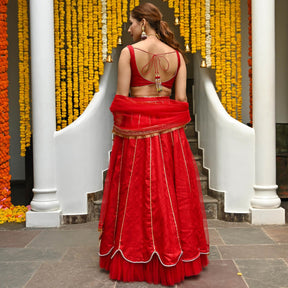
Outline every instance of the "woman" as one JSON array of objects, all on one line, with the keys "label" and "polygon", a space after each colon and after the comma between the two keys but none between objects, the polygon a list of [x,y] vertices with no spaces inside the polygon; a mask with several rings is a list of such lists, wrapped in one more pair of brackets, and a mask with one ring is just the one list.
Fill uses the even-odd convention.
[{"label": "woman", "polygon": [[[129,32],[136,43],[125,47],[121,53],[118,66],[118,82],[117,93],[110,109],[114,116],[114,139],[109,168],[105,184],[99,227],[101,232],[100,259],[100,267],[110,271],[110,279],[125,281],[144,281],[155,284],[170,285],[180,282],[187,276],[197,275],[208,262],[207,256],[209,252],[206,221],[197,169],[183,127],[190,121],[189,110],[186,95],[186,65],[178,45],[166,22],[162,21],[162,14],[152,3],[146,3],[134,8],[131,13]],[[173,83],[175,87],[175,100],[169,99]]]}]

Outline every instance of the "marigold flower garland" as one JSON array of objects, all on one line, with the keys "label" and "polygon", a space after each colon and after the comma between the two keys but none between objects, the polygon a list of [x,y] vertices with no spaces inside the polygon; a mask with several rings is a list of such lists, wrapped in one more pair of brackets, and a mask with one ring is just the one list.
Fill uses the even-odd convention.
[{"label": "marigold flower garland", "polygon": [[242,59],[242,46],[241,25],[241,0],[236,0],[236,8],[235,6],[236,11],[235,15],[236,19],[236,52],[235,56],[236,58],[235,63],[236,61],[237,75],[237,84],[236,88],[237,106],[237,118],[241,123],[242,121],[242,70],[242,65],[241,67]]},{"label": "marigold flower garland", "polygon": [[181,22],[180,20],[180,26],[183,22],[183,26],[182,24],[184,30],[183,32],[185,47],[186,52],[190,51],[190,31],[189,27],[190,13],[189,0],[185,0],[184,3],[184,18]]},{"label": "marigold flower garland", "polygon": [[104,72],[104,62],[110,57],[111,62],[112,49],[117,46],[119,38],[122,36],[122,26],[123,22],[127,21],[127,8],[133,9],[135,5],[139,5],[139,0],[130,1],[128,7],[128,0],[54,0],[55,54],[55,74],[56,108],[56,116],[57,130],[64,128],[78,118],[83,112],[99,88],[99,78]]},{"label": "marigold flower garland", "polygon": [[232,117],[234,113],[233,102],[231,96],[231,37],[230,33],[231,21],[230,13],[231,7],[230,8],[231,3],[230,0],[225,0],[224,4],[225,10],[224,9],[225,21],[224,19],[225,27],[223,24],[225,31],[225,53],[224,57],[225,61],[223,65],[223,69],[225,69],[225,98],[223,102],[225,101],[227,113],[228,112]]},{"label": "marigold flower garland", "polygon": [[[92,50],[94,62],[94,69],[93,69],[95,74],[94,76],[94,80],[92,80],[93,85],[93,89],[91,90],[98,91],[99,89],[99,70],[97,70],[97,67],[99,67],[100,62],[103,63],[99,58],[98,48],[99,42],[99,32],[101,27],[99,24],[100,21],[93,21],[92,24],[92,29],[93,41],[92,45],[93,50]],[[100,20],[98,12],[99,6],[97,2],[95,5],[94,3],[92,8],[93,12],[93,19],[97,19],[98,17]],[[100,7],[100,12],[101,10],[101,5]],[[101,54],[100,57],[102,58]]]},{"label": "marigold flower garland", "polygon": [[[173,6],[171,7],[174,8],[174,15],[175,19],[174,22],[176,25],[180,25],[181,19],[180,18],[180,0],[174,0],[169,4]],[[180,36],[181,34],[182,33],[183,33],[182,27],[180,26]]]},{"label": "marigold flower garland", "polygon": [[122,0],[123,4],[122,2],[122,18],[124,23],[128,21],[127,13],[128,9],[128,0]]},{"label": "marigold flower garland", "polygon": [[252,13],[251,0],[248,0],[248,27],[249,39],[248,58],[249,72],[249,98],[250,104],[249,109],[250,107],[249,113],[250,121],[250,125],[253,126],[253,107],[252,88]]},{"label": "marigold flower garland", "polygon": [[221,27],[220,14],[221,16],[220,9],[220,1],[222,0],[215,0],[215,48],[216,46],[215,53],[215,70],[216,82],[215,87],[216,85],[216,91],[218,92],[221,90],[222,84],[221,61],[221,47],[220,43],[221,39]]},{"label": "marigold flower garland", "polygon": [[202,0],[196,0],[195,15],[196,20],[195,21],[196,38],[194,40],[196,43],[196,50],[201,50],[201,8]]},{"label": "marigold flower garland", "polygon": [[127,13],[128,8],[132,9],[139,4],[139,0],[130,1],[128,6],[128,0],[55,0],[54,5],[55,49],[55,72],[56,110],[57,130],[65,127],[78,118],[83,112],[93,97],[94,93],[99,90],[99,78],[104,72],[104,62],[111,59],[112,49],[118,45],[118,41],[122,34],[122,23],[128,20]]},{"label": "marigold flower garland", "polygon": [[29,64],[30,60],[29,35],[28,5],[27,0],[18,0],[18,32],[19,54],[19,98],[20,120],[20,147],[21,151],[20,155],[25,157],[26,148],[30,146],[31,136],[30,111],[30,68]]},{"label": "marigold flower garland", "polygon": [[[179,24],[180,36],[184,37],[184,29],[185,29],[184,25],[185,21],[185,16],[190,12],[185,9],[185,13],[184,10],[184,0],[175,0],[175,9],[174,7],[175,20],[178,16],[179,22]],[[179,13],[176,12],[179,11]]]},{"label": "marigold flower garland", "polygon": [[[79,56],[78,49],[78,24],[77,19],[78,15],[76,6],[78,1],[74,0],[72,2],[72,60],[73,82],[73,121],[77,119],[79,115],[79,70],[78,61],[79,59],[78,54]],[[80,17],[82,16],[81,14]]]},{"label": "marigold flower garland", "polygon": [[[25,212],[29,209],[24,206],[14,206],[11,202],[10,180],[11,180],[9,161],[9,147],[10,143],[9,128],[9,113],[8,90],[8,46],[7,23],[7,8],[8,0],[1,0],[0,3],[0,224],[7,222],[21,222],[25,221]],[[19,30],[19,47],[21,48],[21,52],[19,51],[20,62],[19,69],[19,73],[28,74],[28,76],[22,75],[20,87],[21,102],[20,103],[23,114],[21,120],[22,129],[27,129],[27,122],[31,118],[26,118],[30,113],[29,108],[25,107],[26,103],[27,89],[25,85],[28,77],[29,81],[29,70],[27,70],[26,61],[29,60],[29,54],[27,54],[27,39],[25,34],[27,29],[24,26],[28,24],[28,17],[23,17],[23,14],[27,8],[27,0],[19,1],[18,17],[20,17]],[[27,143],[26,142],[25,132],[24,132],[21,144],[23,144],[23,149],[25,152]],[[28,100],[29,98],[29,88],[28,90]],[[29,139],[30,144],[30,136]]]},{"label": "marigold flower garland", "polygon": [[0,174],[0,209],[7,208],[11,206],[10,188],[10,181],[11,177],[10,174],[9,157],[10,159],[9,152],[10,137],[9,132],[9,113],[8,90],[8,46],[7,23],[7,6],[8,0],[1,0],[0,3]]},{"label": "marigold flower garland", "polygon": [[205,0],[201,0],[200,5],[200,49],[202,58],[206,59],[206,45],[205,40],[206,42],[205,19]]},{"label": "marigold flower garland", "polygon": [[[66,7],[76,0],[62,0],[65,5],[66,14],[72,14],[72,20],[66,15],[66,24],[68,31],[62,31],[60,22],[60,36],[63,32],[67,36],[72,31],[72,41],[67,44],[72,43],[76,42],[73,38],[77,32],[78,46],[78,52],[68,48],[60,57],[60,66],[64,67],[61,73],[61,108],[62,120],[69,119],[71,111],[70,104],[73,103],[73,121],[77,118],[86,108],[98,86],[99,77],[103,72],[103,61],[112,60],[111,56],[113,48],[117,46],[122,33],[122,23],[127,21],[127,12],[139,4],[139,0],[119,0],[101,0],[96,1],[88,0],[77,0],[77,11],[73,12],[73,8]],[[216,73],[216,89],[221,97],[221,102],[231,116],[240,119],[241,111],[241,31],[239,31],[239,24],[241,20],[239,0],[168,0],[168,6],[174,9],[175,16],[180,22],[180,34],[184,37],[185,45],[185,50],[194,53],[199,50],[203,59],[205,59],[208,67],[214,68]],[[77,14],[78,28],[73,28],[74,18],[73,13]],[[77,60],[77,66],[69,62],[71,50],[72,52],[72,61]],[[69,96],[71,89],[69,82],[73,83],[73,95]],[[66,57],[68,63],[62,65],[61,59]],[[73,81],[70,77],[72,70],[68,67],[72,67]],[[65,47],[62,42],[61,38],[60,47]],[[61,127],[68,124],[63,121]],[[63,102],[68,96],[68,103]],[[89,15],[94,15],[92,21]]]},{"label": "marigold flower garland", "polygon": [[101,9],[102,13],[102,53],[103,61],[106,61],[107,55],[107,49],[108,51],[107,44],[107,8],[106,10],[107,5],[105,0],[101,0],[102,5]]},{"label": "marigold flower garland", "polygon": [[[54,17],[55,39],[55,81],[56,103],[56,116],[57,130],[64,128],[78,118],[83,112],[93,97],[94,93],[98,91],[99,87],[99,76],[103,74],[104,70],[103,60],[107,58],[108,48],[107,33],[106,2],[99,0],[54,0]],[[110,16],[110,34],[112,27],[112,19]],[[111,8],[109,13],[111,14],[112,10],[112,0],[109,1]],[[112,45],[109,41],[109,52],[112,51]]]},{"label": "marigold flower garland", "polygon": [[[201,53],[202,58],[206,60],[206,66],[215,69],[216,82],[215,85],[221,99],[222,104],[230,115],[242,122],[242,100],[241,93],[242,89],[241,52],[241,17],[240,0],[190,0],[190,21],[189,25],[190,29],[191,52],[195,53],[198,49]],[[185,47],[187,37],[184,31],[184,35]],[[180,35],[181,33],[181,22],[183,18],[180,19]],[[184,15],[184,24],[186,26],[185,13]],[[173,12],[177,15],[177,10]]]},{"label": "marigold flower garland", "polygon": [[30,205],[27,206],[21,205],[14,206],[13,204],[8,207],[2,208],[0,208],[0,224],[2,224],[6,222],[10,222],[18,223],[25,222],[26,220],[26,212],[30,210]]},{"label": "marigold flower garland", "polygon": [[211,66],[211,39],[210,20],[210,0],[206,0],[205,3],[205,45],[206,63],[208,68],[212,67]]},{"label": "marigold flower garland", "polygon": [[210,3],[210,31],[211,39],[210,37],[211,52],[210,50],[211,56],[211,68],[214,69],[215,69],[216,65],[216,51],[215,26],[215,0],[211,0]]},{"label": "marigold flower garland", "polygon": [[175,25],[179,25],[180,36],[184,36],[185,51],[195,53],[200,50],[202,59],[206,61],[206,67],[215,69],[215,86],[222,104],[230,115],[242,122],[242,98],[241,94],[242,90],[241,52],[241,13],[240,0],[168,0],[168,7],[174,9]]},{"label": "marigold flower garland", "polygon": [[66,52],[66,67],[67,87],[68,103],[67,107],[68,125],[72,123],[73,121],[73,111],[72,96],[73,92],[72,69],[72,25],[71,21],[72,13],[71,0],[67,0],[66,4],[66,45],[67,43]]},{"label": "marigold flower garland", "polygon": [[191,45],[191,53],[196,53],[196,38],[197,40],[196,33],[196,20],[197,22],[196,13],[196,0],[190,0],[190,27],[191,39],[190,37]]},{"label": "marigold flower garland", "polygon": [[237,60],[236,56],[237,50],[236,42],[237,44],[236,37],[236,2],[235,0],[231,0],[231,19],[230,32],[230,36],[231,40],[230,45],[231,67],[231,88],[232,108],[232,114],[231,114],[234,119],[235,117],[236,119],[238,110],[237,103]]}]

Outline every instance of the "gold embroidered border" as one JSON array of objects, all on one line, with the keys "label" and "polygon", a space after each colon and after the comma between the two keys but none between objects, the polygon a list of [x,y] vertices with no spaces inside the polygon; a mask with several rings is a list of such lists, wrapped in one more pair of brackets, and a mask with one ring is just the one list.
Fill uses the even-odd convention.
[{"label": "gold embroidered border", "polygon": [[119,179],[118,183],[117,196],[117,204],[116,213],[114,233],[114,237],[113,242],[114,240],[114,246],[115,244],[116,234],[116,230],[118,218],[119,205],[120,193],[121,182],[122,166],[123,159],[124,147],[125,143],[124,142],[125,138],[122,143],[121,159],[120,164]]},{"label": "gold embroidered border", "polygon": [[149,190],[150,188],[150,207],[151,223],[151,230],[153,245],[154,251],[156,251],[155,243],[154,238],[153,220],[152,207],[152,191],[151,187],[152,173],[152,148],[151,137],[150,140],[150,150],[149,169],[150,169],[149,174],[150,181],[149,186],[150,184]]},{"label": "gold embroidered border", "polygon": [[124,211],[122,223],[121,228],[119,242],[119,250],[120,248],[120,247],[122,235],[124,224],[126,212],[127,207],[128,203],[128,199],[129,195],[131,182],[132,176],[134,170],[135,158],[137,147],[137,138],[135,144],[135,145],[133,158],[132,163],[131,171],[129,181],[127,192],[126,201]]},{"label": "gold embroidered border", "polygon": [[[136,136],[124,134],[116,130],[121,130],[116,128],[118,127],[114,126],[112,132],[112,133],[120,137],[131,139],[140,139],[145,138],[152,137],[167,133],[174,131],[178,129],[185,128],[186,124],[184,125],[182,125],[168,129],[162,131],[156,132],[142,132],[138,131],[134,133],[140,133],[145,135],[134,135]],[[128,131],[130,132],[128,133],[133,133],[133,132]],[[147,133],[148,134],[145,134],[143,133]]]},{"label": "gold embroidered border", "polygon": [[187,164],[186,158],[185,156],[183,147],[180,134],[178,130],[178,135],[180,143],[182,153],[184,162],[185,164],[186,171],[189,185],[190,193],[192,192],[190,178],[188,169]]},{"label": "gold embroidered border", "polygon": [[159,134],[159,141],[161,153],[163,165],[164,172],[166,185],[169,198],[174,221],[174,223],[177,235],[179,246],[182,252],[182,247],[181,245],[179,233],[177,224],[175,215],[171,198],[168,182],[166,172],[164,158],[163,152],[161,138]]}]

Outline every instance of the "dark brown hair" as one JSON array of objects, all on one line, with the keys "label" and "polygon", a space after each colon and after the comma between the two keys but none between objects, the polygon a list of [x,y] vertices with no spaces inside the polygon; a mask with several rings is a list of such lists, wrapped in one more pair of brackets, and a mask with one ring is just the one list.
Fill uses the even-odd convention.
[{"label": "dark brown hair", "polygon": [[161,41],[162,41],[174,49],[179,51],[184,57],[184,59],[186,59],[185,55],[180,47],[180,45],[175,38],[174,34],[169,27],[168,23],[167,22],[162,20],[163,15],[157,7],[151,3],[144,3],[137,6],[131,11],[131,16],[139,22],[144,18],[156,32],[158,35]]}]

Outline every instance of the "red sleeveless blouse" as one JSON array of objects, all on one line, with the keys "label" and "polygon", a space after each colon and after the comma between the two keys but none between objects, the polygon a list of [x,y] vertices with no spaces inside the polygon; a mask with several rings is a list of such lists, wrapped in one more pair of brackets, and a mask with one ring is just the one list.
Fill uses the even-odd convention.
[{"label": "red sleeveless blouse", "polygon": [[[143,86],[147,85],[156,84],[155,82],[145,79],[140,73],[137,66],[135,56],[134,48],[130,45],[127,46],[130,52],[131,58],[130,63],[132,72],[131,75],[131,81],[130,86],[133,87]],[[161,85],[167,88],[171,89],[173,85],[179,69],[180,65],[180,58],[179,51],[175,50],[177,55],[178,65],[175,75],[170,79],[161,83]],[[162,57],[166,54],[175,53],[174,51],[172,52],[158,54],[154,54],[141,49],[137,48],[139,50],[147,53],[152,55],[152,57],[150,61],[159,62],[159,59],[156,58]],[[158,69],[157,65],[156,63],[156,68]]]}]

